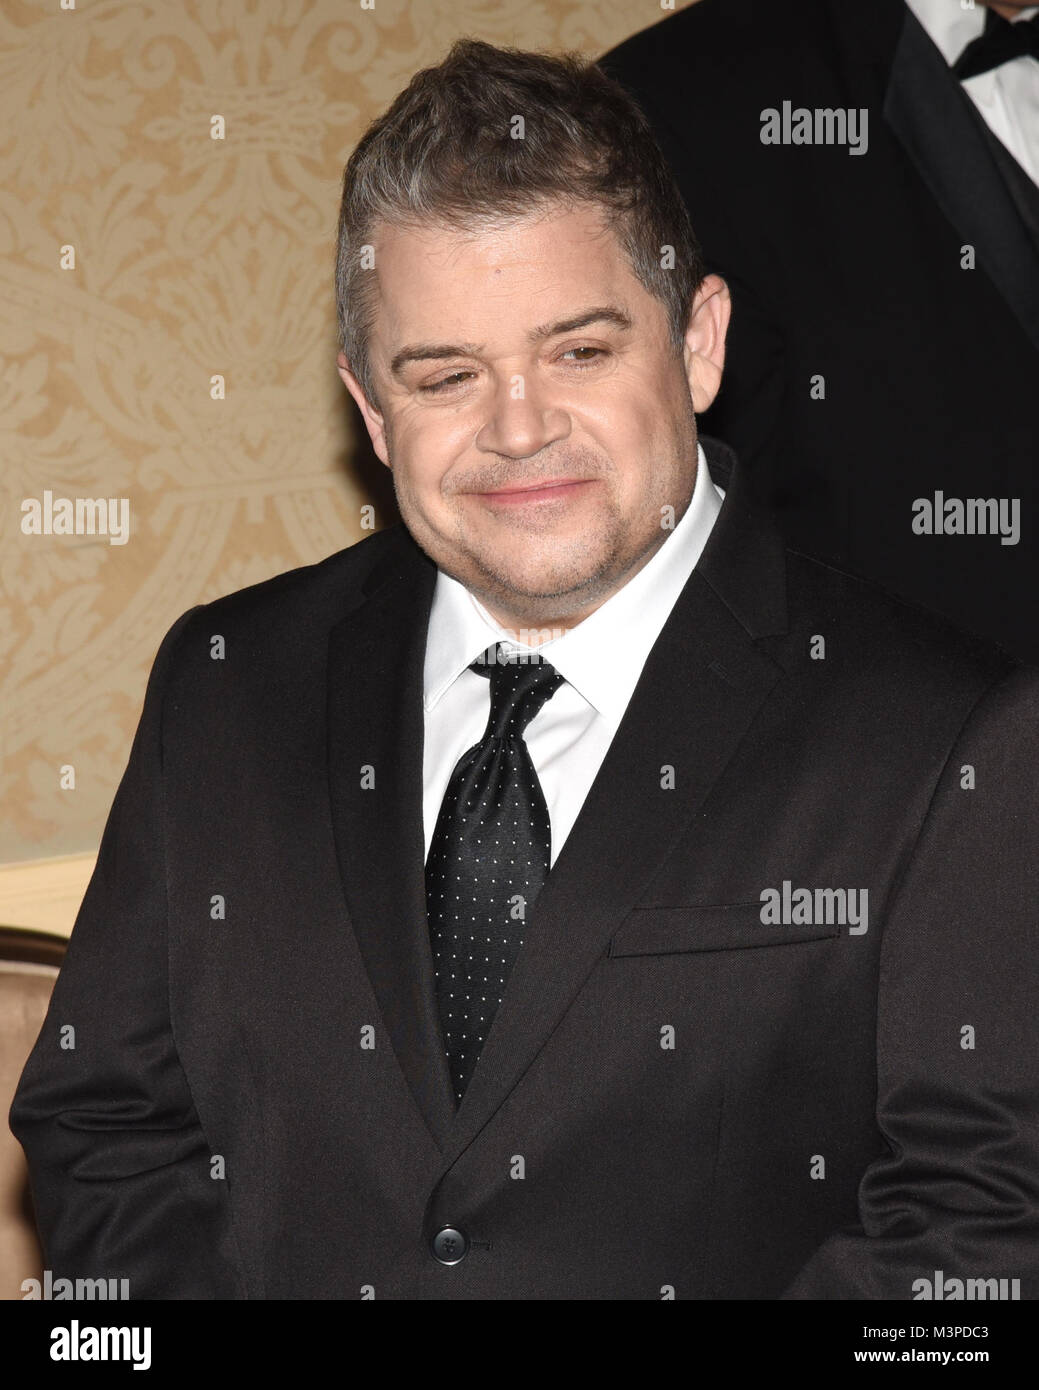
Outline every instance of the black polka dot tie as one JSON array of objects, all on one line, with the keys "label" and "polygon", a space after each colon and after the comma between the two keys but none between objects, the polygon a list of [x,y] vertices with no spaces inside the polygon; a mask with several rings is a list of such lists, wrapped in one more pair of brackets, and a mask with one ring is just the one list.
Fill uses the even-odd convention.
[{"label": "black polka dot tie", "polygon": [[439,813],[426,864],[427,907],[443,1039],[457,1103],[461,1101],[502,998],[509,975],[520,950],[531,909],[550,869],[550,820],[544,796],[523,735],[528,724],[563,683],[563,677],[536,654],[506,659],[502,646],[490,648],[469,668],[489,677],[491,686],[490,714],[483,738],[462,756],[452,774]]}]

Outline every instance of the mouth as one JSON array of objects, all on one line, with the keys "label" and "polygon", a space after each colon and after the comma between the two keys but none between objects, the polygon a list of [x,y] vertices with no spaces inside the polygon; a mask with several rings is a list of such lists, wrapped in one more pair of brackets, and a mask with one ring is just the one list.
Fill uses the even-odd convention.
[{"label": "mouth", "polygon": [[540,481],[532,484],[520,484],[488,492],[478,492],[471,495],[493,505],[501,504],[509,506],[526,505],[538,502],[560,501],[568,499],[593,483],[595,479],[568,479]]}]

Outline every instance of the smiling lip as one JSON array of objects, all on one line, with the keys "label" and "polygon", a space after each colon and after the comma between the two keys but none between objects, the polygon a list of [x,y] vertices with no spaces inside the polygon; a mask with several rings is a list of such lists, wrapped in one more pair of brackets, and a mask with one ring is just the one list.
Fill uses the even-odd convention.
[{"label": "smiling lip", "polygon": [[539,500],[543,498],[563,497],[594,479],[586,479],[564,478],[535,483],[528,486],[520,486],[475,494],[484,498],[505,502],[522,502]]}]

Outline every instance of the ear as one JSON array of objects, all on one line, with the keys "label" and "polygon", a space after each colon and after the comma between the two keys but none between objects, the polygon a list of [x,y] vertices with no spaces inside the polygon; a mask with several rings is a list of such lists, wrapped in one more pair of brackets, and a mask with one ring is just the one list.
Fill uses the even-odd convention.
[{"label": "ear", "polygon": [[720,388],[725,356],[725,339],[731,313],[731,296],[726,282],[717,274],[709,274],[704,279],[694,297],[683,349],[685,368],[695,412],[700,414],[711,405]]},{"label": "ear", "polygon": [[390,466],[383,417],[376,407],[369,401],[360,383],[351,370],[347,359],[341,350],[337,356],[337,371],[361,412],[373,446],[375,453],[385,465]]}]

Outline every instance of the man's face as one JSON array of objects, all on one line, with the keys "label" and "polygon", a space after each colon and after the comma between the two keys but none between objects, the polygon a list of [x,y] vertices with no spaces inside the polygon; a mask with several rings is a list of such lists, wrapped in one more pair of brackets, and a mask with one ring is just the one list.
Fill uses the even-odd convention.
[{"label": "man's face", "polygon": [[440,225],[408,230],[383,225],[374,241],[380,295],[369,347],[379,410],[368,403],[340,353],[340,374],[362,410],[377,454],[390,466],[401,516],[416,541],[440,567],[475,593],[501,622],[534,626],[571,625],[588,615],[645,564],[670,533],[661,524],[671,506],[677,522],[691,497],[696,467],[695,410],[705,409],[719,387],[729,300],[724,282],[710,276],[697,295],[682,355],[669,342],[666,309],[637,281],[616,239],[589,205],[568,210],[556,205],[522,220],[465,234]]}]

